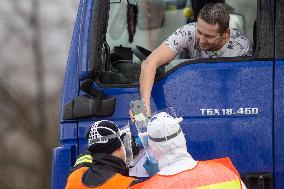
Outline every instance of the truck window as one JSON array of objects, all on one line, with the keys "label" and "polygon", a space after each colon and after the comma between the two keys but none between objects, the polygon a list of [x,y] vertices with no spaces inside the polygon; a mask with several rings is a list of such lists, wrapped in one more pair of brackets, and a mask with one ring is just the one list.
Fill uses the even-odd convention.
[{"label": "truck window", "polygon": [[[187,23],[194,22],[196,16],[193,12],[197,12],[196,5],[197,3],[201,8],[207,1],[203,1],[171,0],[142,0],[138,1],[136,10],[129,8],[126,0],[123,0],[119,3],[114,3],[110,5],[109,16],[106,37],[106,41],[109,47],[109,60],[104,67],[109,72],[106,77],[103,73],[99,80],[102,84],[112,84],[116,85],[125,84],[139,84],[140,67],[143,60],[156,48],[174,32],[180,27]],[[220,1],[226,4],[230,13],[230,27],[236,28],[248,37],[249,41],[254,42],[254,25],[256,20],[257,8],[257,0],[248,1],[244,0],[236,1],[230,0]],[[178,54],[177,58],[167,65],[158,69],[156,76],[161,77],[177,66],[186,61],[196,62],[189,57]],[[137,20],[136,24],[132,19]],[[191,10],[195,8],[196,10]]]}]

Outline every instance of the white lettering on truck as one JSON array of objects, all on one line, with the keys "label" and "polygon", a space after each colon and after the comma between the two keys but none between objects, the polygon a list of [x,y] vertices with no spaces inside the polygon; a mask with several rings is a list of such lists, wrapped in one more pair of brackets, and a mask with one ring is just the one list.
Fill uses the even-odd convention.
[{"label": "white lettering on truck", "polygon": [[200,109],[201,113],[201,115],[208,116],[223,115],[221,116],[232,115],[255,115],[259,114],[259,109],[257,108],[253,108],[248,107],[244,108],[235,109],[231,108],[219,109],[208,108],[204,108]]}]

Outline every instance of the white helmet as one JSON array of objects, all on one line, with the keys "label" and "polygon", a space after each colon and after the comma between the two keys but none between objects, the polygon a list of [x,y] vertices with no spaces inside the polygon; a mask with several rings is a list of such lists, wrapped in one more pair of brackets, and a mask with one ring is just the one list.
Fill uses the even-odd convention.
[{"label": "white helmet", "polygon": [[175,118],[170,115],[166,112],[160,112],[152,117],[149,122],[147,127],[147,131],[149,138],[149,140],[151,140],[155,142],[161,142],[169,140],[175,137],[180,133],[182,132],[181,128],[179,123],[184,119],[180,118]]},{"label": "white helmet", "polygon": [[179,122],[183,120],[182,118],[175,118],[165,112],[161,112],[153,116],[150,120],[147,127],[147,132],[149,139],[149,143],[150,149],[155,158],[158,162],[160,170],[163,167],[168,165],[181,157],[191,157],[187,150],[186,141]]}]

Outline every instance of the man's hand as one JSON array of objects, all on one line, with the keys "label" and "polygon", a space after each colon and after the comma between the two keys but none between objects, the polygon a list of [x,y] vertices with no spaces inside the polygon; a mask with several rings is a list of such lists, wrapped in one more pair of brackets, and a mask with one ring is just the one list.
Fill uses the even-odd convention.
[{"label": "man's hand", "polygon": [[150,117],[151,117],[151,113],[150,102],[145,101],[147,100],[142,99],[144,102],[147,116]]},{"label": "man's hand", "polygon": [[[151,117],[151,113],[144,100],[140,100],[143,101],[144,106],[143,108],[143,112],[140,113],[143,113],[145,116],[146,117],[147,116],[148,118]],[[137,120],[135,118],[136,115],[134,115],[135,110],[134,113],[132,109],[134,107],[131,107],[129,111],[129,115],[132,122],[135,124],[135,123]],[[145,114],[145,110],[146,111],[146,115]],[[134,104],[136,102],[135,100]],[[136,104],[135,108],[137,106]],[[132,104],[131,106],[133,106]],[[141,106],[140,104],[139,106]],[[149,108],[149,105],[148,106]],[[144,108],[145,106],[145,109]]]}]

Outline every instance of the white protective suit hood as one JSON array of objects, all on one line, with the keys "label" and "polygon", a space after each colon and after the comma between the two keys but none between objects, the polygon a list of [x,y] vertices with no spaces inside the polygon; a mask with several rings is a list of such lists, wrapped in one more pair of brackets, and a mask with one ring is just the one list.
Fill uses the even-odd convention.
[{"label": "white protective suit hood", "polygon": [[181,122],[183,118],[174,118],[164,111],[153,116],[149,122],[147,127],[147,131],[149,138],[149,143],[150,149],[158,163],[160,171],[158,174],[163,175],[172,175],[195,167],[197,163],[187,151],[186,141],[183,133],[180,126],[179,122]]}]

